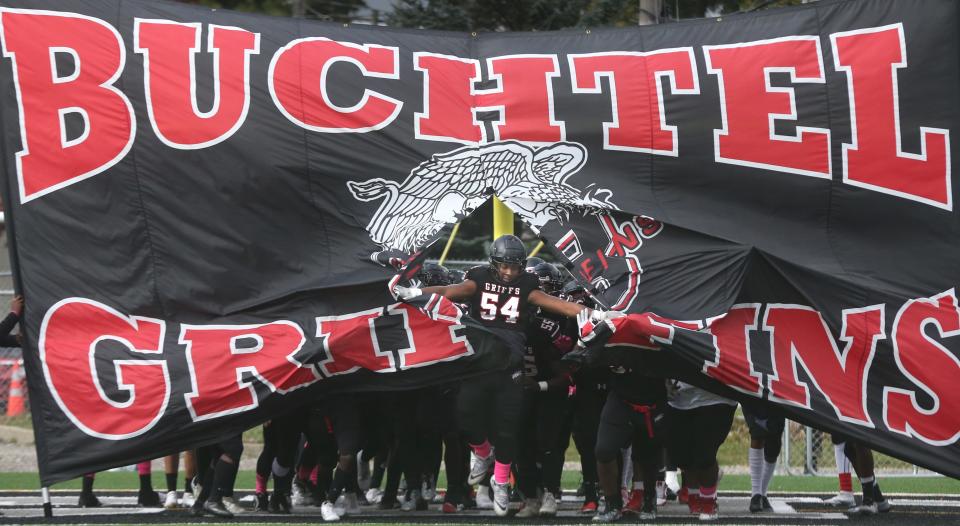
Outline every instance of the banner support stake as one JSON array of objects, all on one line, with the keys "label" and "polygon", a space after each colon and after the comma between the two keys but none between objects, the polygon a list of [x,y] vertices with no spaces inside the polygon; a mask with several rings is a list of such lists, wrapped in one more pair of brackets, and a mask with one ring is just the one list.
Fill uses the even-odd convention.
[{"label": "banner support stake", "polygon": [[41,492],[43,507],[44,518],[52,518],[53,516],[52,505],[48,486],[41,487]]},{"label": "banner support stake", "polygon": [[443,265],[452,246],[452,244],[458,232],[461,223],[456,223],[453,228],[448,239],[444,249],[439,259],[438,265]]}]

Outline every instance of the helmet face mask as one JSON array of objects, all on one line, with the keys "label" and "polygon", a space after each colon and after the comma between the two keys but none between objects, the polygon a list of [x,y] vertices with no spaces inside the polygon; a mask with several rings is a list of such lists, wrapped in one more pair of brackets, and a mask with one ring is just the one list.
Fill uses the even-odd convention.
[{"label": "helmet face mask", "polygon": [[544,292],[551,295],[559,295],[564,285],[562,274],[555,264],[544,262],[536,266],[533,271],[538,277],[540,284],[540,289]]},{"label": "helmet face mask", "polygon": [[420,272],[417,276],[424,286],[442,286],[449,285],[451,282],[448,270],[444,266],[434,263],[429,263],[424,263],[424,264]]},{"label": "helmet face mask", "polygon": [[518,278],[523,271],[526,263],[526,248],[517,236],[505,235],[496,239],[491,246],[490,257],[491,264],[498,274],[501,280],[509,282]]}]

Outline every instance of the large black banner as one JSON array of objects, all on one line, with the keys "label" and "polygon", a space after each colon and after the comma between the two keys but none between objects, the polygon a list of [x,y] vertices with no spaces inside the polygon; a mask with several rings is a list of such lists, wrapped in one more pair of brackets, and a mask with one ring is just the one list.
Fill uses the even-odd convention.
[{"label": "large black banner", "polygon": [[713,388],[779,404],[798,420],[850,434],[884,451],[950,475],[960,475],[960,403],[950,382],[960,371],[960,315],[955,290],[960,259],[952,173],[960,92],[957,4],[948,0],[827,0],[796,8],[652,27],[528,34],[464,34],[336,25],[258,16],[145,0],[0,1],[0,84],[4,193],[19,289],[26,295],[25,354],[43,484],[219,439],[329,390],[404,388],[488,371],[506,365],[487,334],[454,305],[435,297],[397,305],[386,293],[393,268],[377,264],[422,248],[495,194],[538,232],[606,307],[636,314],[618,321],[610,342],[650,349]]}]

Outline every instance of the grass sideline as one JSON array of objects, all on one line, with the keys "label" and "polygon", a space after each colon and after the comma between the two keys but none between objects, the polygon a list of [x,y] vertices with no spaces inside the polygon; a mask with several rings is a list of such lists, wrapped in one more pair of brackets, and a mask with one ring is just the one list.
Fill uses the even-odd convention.
[{"label": "grass sideline", "polygon": [[[881,486],[885,493],[952,494],[960,495],[960,481],[946,477],[893,477],[881,478]],[[771,483],[770,491],[797,492],[818,492],[829,493],[838,490],[836,477],[776,476]],[[105,472],[97,474],[95,488],[99,490],[134,490],[138,488],[138,477],[136,472]],[[39,489],[39,478],[36,472],[16,472],[12,473],[0,473],[0,491]],[[750,476],[729,474],[724,476],[720,484],[720,491],[750,491]],[[241,471],[238,475],[236,487],[241,490],[253,490],[255,483],[255,475],[253,471]],[[575,471],[565,471],[563,475],[563,488],[572,490],[577,487],[580,481],[580,473]],[[72,490],[79,490],[81,486],[80,478],[53,485],[51,489]],[[166,487],[163,471],[153,473],[152,480],[154,488],[161,491]],[[182,475],[178,482],[178,489],[182,490]],[[440,487],[444,487],[445,482],[441,473]]]}]

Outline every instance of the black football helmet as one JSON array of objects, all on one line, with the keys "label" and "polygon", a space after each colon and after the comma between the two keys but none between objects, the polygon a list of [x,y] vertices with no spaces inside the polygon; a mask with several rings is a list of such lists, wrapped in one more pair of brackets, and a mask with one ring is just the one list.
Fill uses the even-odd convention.
[{"label": "black football helmet", "polygon": [[448,270],[444,266],[434,263],[427,262],[423,264],[420,272],[417,277],[422,282],[424,286],[443,286],[451,283]]},{"label": "black football helmet", "polygon": [[451,284],[461,283],[465,280],[466,274],[463,270],[455,269],[449,269],[448,272],[448,276]]},{"label": "black football helmet", "polygon": [[515,264],[524,267],[526,263],[526,249],[522,242],[518,237],[511,235],[504,235],[497,238],[492,244],[490,254],[490,259],[493,264]]},{"label": "black football helmet", "polygon": [[562,274],[556,266],[550,263],[544,262],[535,267],[534,272],[538,277],[540,284],[540,289],[544,292],[551,295],[555,295],[561,291],[563,287],[563,283]]},{"label": "black football helmet", "polygon": [[527,259],[525,267],[525,271],[528,272],[534,273],[537,266],[545,262],[543,259],[536,256],[532,256]]},{"label": "black football helmet", "polygon": [[572,302],[587,306],[592,306],[593,302],[589,294],[582,284],[577,279],[571,279],[562,287],[561,297]]}]

